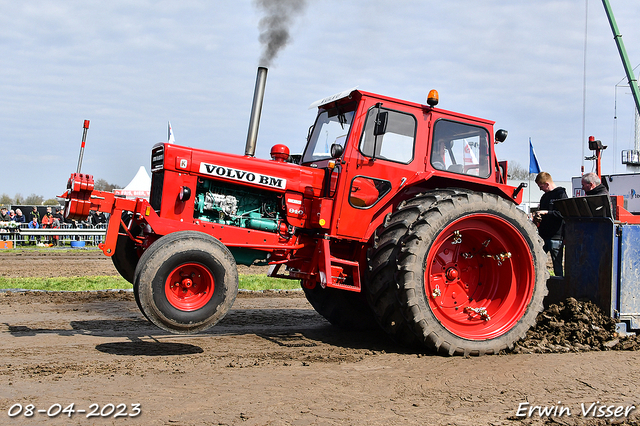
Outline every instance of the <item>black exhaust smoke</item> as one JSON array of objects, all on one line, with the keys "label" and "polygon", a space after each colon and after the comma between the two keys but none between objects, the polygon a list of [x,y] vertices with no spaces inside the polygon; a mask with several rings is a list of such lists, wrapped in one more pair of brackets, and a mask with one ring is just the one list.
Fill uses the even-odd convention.
[{"label": "black exhaust smoke", "polygon": [[272,60],[277,56],[278,52],[290,42],[291,38],[289,29],[295,16],[300,14],[306,9],[306,0],[255,0],[255,4],[264,14],[259,23],[260,34],[259,39],[263,47],[259,65],[270,66]]},{"label": "black exhaust smoke", "polygon": [[264,14],[259,23],[260,33],[260,39],[263,49],[259,64],[263,65],[258,70],[245,151],[245,155],[253,157],[255,153],[258,131],[266,83],[267,68],[281,49],[289,43],[290,39],[289,28],[294,17],[305,9],[307,0],[254,0],[254,3]]},{"label": "black exhaust smoke", "polygon": [[246,142],[245,155],[253,157],[255,153],[258,131],[266,84],[267,68],[263,67],[258,68],[251,113],[247,138]]}]

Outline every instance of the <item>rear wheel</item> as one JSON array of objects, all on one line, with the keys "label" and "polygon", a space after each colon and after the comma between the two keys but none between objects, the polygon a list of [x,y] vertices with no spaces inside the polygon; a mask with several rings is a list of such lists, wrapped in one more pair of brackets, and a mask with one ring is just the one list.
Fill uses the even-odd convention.
[{"label": "rear wheel", "polygon": [[183,231],[170,234],[159,239],[144,252],[136,268],[134,287],[138,297],[141,310],[147,318],[162,329],[175,333],[193,333],[204,330],[214,325],[223,318],[233,304],[238,291],[238,276],[235,261],[229,250],[218,240],[204,233],[191,231]]},{"label": "rear wheel", "polygon": [[[111,258],[114,265],[119,274],[130,283],[134,284],[134,273],[140,257],[134,241],[127,235],[125,230],[120,223],[120,231],[117,238],[116,247],[113,255]],[[122,212],[122,221],[128,226],[133,215],[129,212]],[[140,231],[140,227],[136,224],[130,231],[133,236],[137,235]]]},{"label": "rear wheel", "polygon": [[358,330],[367,330],[377,328],[376,320],[364,297],[361,293],[357,293],[345,290],[327,287],[323,289],[317,282],[313,289],[302,286],[306,298],[315,310],[333,325],[343,329]]},{"label": "rear wheel", "polygon": [[401,239],[403,247],[398,253],[396,281],[402,314],[415,335],[424,346],[448,355],[476,355],[496,353],[512,346],[535,323],[536,317],[543,307],[543,298],[547,294],[545,256],[535,228],[515,205],[497,196],[460,190],[451,195],[437,195],[435,201],[426,206]]},{"label": "rear wheel", "polygon": [[454,194],[454,191],[442,190],[420,195],[401,204],[396,211],[388,215],[383,223],[376,231],[372,247],[369,252],[369,271],[366,292],[368,302],[379,324],[388,335],[400,343],[407,345],[413,345],[419,343],[402,314],[402,310],[398,298],[397,283],[395,279],[397,271],[397,258],[402,247],[400,242],[414,222],[434,203],[441,197]]},{"label": "rear wheel", "polygon": [[[119,232],[114,253],[111,259],[116,269],[121,276],[129,282],[133,284],[133,290],[137,306],[142,311],[139,298],[138,288],[135,281],[135,273],[142,251],[137,248],[134,240],[130,238],[121,223],[119,227]],[[128,227],[132,218],[132,212],[124,211],[121,217],[124,224]],[[134,236],[140,234],[141,228],[139,225],[134,225],[129,232]]]}]

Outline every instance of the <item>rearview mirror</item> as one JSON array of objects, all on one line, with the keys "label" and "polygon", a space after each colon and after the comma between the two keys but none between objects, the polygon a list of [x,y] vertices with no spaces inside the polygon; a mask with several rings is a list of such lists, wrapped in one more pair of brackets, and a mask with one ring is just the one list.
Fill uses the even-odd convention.
[{"label": "rearview mirror", "polygon": [[500,129],[496,131],[495,138],[495,143],[503,142],[506,140],[508,133],[507,131],[503,129]]},{"label": "rearview mirror", "polygon": [[333,143],[335,144],[331,144],[330,153],[332,158],[336,158],[341,157],[344,151],[344,147],[342,145]]}]

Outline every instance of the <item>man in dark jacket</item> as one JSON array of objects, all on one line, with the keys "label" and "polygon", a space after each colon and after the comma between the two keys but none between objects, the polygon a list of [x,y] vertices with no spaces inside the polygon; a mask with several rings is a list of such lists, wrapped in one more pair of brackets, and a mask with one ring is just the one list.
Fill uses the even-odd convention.
[{"label": "man in dark jacket", "polygon": [[561,187],[557,187],[554,183],[550,174],[546,172],[541,172],[536,177],[535,181],[538,186],[544,193],[541,198],[539,208],[535,213],[534,220],[538,225],[538,231],[544,242],[544,251],[551,253],[555,276],[563,276],[563,218],[559,211],[555,210],[553,203],[557,200],[568,198],[565,188]]},{"label": "man in dark jacket", "polygon": [[4,221],[6,222],[11,221],[11,217],[9,213],[8,212],[7,208],[3,206],[0,211],[0,221]]},{"label": "man in dark jacket", "polygon": [[581,179],[581,184],[584,191],[587,196],[598,195],[609,195],[608,190],[596,173],[588,173],[583,175]]},{"label": "man in dark jacket", "polygon": [[60,211],[60,208],[58,207],[55,208],[55,212],[53,215],[54,219],[58,221],[58,226],[60,225],[64,222],[64,218]]},{"label": "man in dark jacket", "polygon": [[32,210],[29,214],[29,222],[33,221],[34,216],[39,224],[41,221],[40,214],[36,206],[33,206]]}]

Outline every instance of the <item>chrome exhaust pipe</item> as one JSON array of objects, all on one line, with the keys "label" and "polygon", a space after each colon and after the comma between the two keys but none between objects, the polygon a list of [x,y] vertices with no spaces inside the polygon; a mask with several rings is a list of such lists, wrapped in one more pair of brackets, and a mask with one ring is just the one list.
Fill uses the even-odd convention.
[{"label": "chrome exhaust pipe", "polygon": [[248,132],[245,151],[245,155],[253,157],[255,153],[258,131],[266,84],[267,68],[263,67],[258,67],[256,82]]}]

